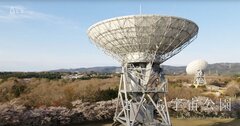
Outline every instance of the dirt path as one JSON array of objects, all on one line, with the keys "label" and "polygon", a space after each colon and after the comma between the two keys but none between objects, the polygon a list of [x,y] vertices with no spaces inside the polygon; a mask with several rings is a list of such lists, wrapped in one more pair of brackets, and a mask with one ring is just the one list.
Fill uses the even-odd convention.
[{"label": "dirt path", "polygon": [[[240,126],[240,119],[226,119],[216,118],[200,119],[180,119],[172,118],[172,122],[173,126]],[[111,122],[98,122],[100,123],[95,122],[94,123],[82,124],[80,125],[83,126],[111,126]]]},{"label": "dirt path", "polygon": [[201,119],[178,119],[174,118],[173,120],[172,118],[172,122],[173,126],[240,126],[240,119],[223,119],[217,118]]}]

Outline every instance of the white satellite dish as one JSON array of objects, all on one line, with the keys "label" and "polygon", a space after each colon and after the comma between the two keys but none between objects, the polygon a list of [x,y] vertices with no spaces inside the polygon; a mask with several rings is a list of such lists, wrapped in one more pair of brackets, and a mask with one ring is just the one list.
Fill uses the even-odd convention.
[{"label": "white satellite dish", "polygon": [[207,61],[206,61],[202,59],[197,59],[199,60],[195,60],[191,62],[187,65],[186,70],[187,74],[191,75],[195,75],[196,74],[198,70],[205,70],[206,69],[208,64]]},{"label": "white satellite dish", "polygon": [[197,59],[199,60],[195,60],[189,63],[186,68],[186,71],[188,75],[195,75],[193,85],[197,88],[199,86],[205,85],[206,83],[205,76],[204,72],[207,67],[208,64],[207,61],[206,61],[202,59]]},{"label": "white satellite dish", "polygon": [[198,26],[192,21],[179,17],[155,15],[133,15],[131,16],[117,17],[99,22],[91,26],[88,30],[88,35],[91,41],[102,49],[109,55],[110,55],[119,61],[122,65],[122,71],[119,89],[118,100],[114,120],[115,124],[119,123],[126,126],[147,125],[158,125],[171,126],[169,114],[166,100],[167,86],[167,81],[164,77],[160,64],[178,53],[195,39],[198,32]]}]

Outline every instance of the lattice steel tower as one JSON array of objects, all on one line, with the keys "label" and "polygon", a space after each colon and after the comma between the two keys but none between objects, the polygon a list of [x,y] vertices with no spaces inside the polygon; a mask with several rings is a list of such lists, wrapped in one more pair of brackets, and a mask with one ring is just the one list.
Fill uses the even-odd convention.
[{"label": "lattice steel tower", "polygon": [[121,125],[130,126],[142,125],[147,126],[157,126],[164,125],[169,126],[171,125],[166,98],[166,94],[168,91],[168,82],[164,77],[163,70],[160,66],[160,64],[181,51],[185,47],[195,39],[198,32],[198,26],[193,22],[189,20],[177,17],[170,16],[150,15],[134,15],[130,16],[124,16],[105,20],[95,24],[88,29],[88,36],[95,44],[117,60],[122,63],[122,71],[119,88],[118,99],[114,120],[115,121],[114,125],[121,124]]}]

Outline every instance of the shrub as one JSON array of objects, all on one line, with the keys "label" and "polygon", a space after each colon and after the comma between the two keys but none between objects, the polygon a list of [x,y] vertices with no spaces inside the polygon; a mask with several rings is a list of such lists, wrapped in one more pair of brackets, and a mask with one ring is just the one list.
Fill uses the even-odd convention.
[{"label": "shrub", "polygon": [[18,83],[17,83],[13,85],[11,89],[11,91],[14,95],[15,97],[19,97],[23,92],[24,94],[24,92],[26,89],[26,85]]},{"label": "shrub", "polygon": [[226,95],[233,97],[239,96],[240,94],[240,84],[239,86],[238,82],[234,81],[231,81],[227,86],[227,88],[225,92],[226,92]]},{"label": "shrub", "polygon": [[168,100],[173,100],[171,99],[179,98],[190,99],[196,96],[202,95],[200,94],[204,91],[203,90],[199,88],[195,89],[197,88],[192,88],[180,87],[172,86],[170,83],[169,85],[167,97]]},{"label": "shrub", "polygon": [[0,102],[3,102],[11,100],[18,97],[22,94],[26,92],[27,91],[26,88],[27,88],[26,84],[23,80],[14,78],[10,78],[0,84]]},{"label": "shrub", "polygon": [[95,101],[104,101],[113,99],[117,98],[118,94],[118,88],[117,87],[113,89],[109,88],[105,90],[102,90],[98,89],[95,94],[95,99],[96,97]]},{"label": "shrub", "polygon": [[84,101],[92,102],[96,101],[95,98],[96,100],[95,96],[96,98],[96,90],[98,90],[94,88],[92,84],[88,85],[87,85],[84,90],[82,96],[83,94],[82,99]]},{"label": "shrub", "polygon": [[63,90],[64,90],[63,93],[64,91],[64,95],[66,99],[66,100],[71,102],[72,100],[76,100],[74,98],[76,93],[75,90],[75,89],[74,85],[66,85]]},{"label": "shrub", "polygon": [[81,77],[80,80],[90,80],[92,78],[88,76],[85,77]]}]

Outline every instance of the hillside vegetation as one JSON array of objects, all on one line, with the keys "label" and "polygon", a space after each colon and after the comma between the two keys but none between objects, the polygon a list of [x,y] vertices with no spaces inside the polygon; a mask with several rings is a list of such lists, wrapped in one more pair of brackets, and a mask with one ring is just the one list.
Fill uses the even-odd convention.
[{"label": "hillside vegetation", "polygon": [[112,99],[117,97],[117,87],[119,78],[104,79],[99,79],[81,80],[75,79],[77,80],[69,80],[59,79],[55,80],[34,78],[26,80],[26,79],[10,78],[0,83],[0,102],[4,102],[9,101],[17,97],[21,103],[26,105],[35,107],[42,106],[66,106],[71,107],[69,102],[79,99],[92,102]]},{"label": "hillside vegetation", "polygon": [[[13,78],[9,78],[4,80],[0,80],[0,102],[5,102],[17,98],[20,103],[30,107],[49,106],[62,106],[71,107],[71,102],[79,99],[83,101],[92,102],[107,100],[113,99],[117,97],[119,78],[118,76],[112,76],[114,77],[101,79],[99,78],[91,78],[87,80],[75,79],[57,79],[35,78],[27,79]],[[188,88],[183,86],[184,83],[191,83],[192,77],[190,76],[167,76],[169,84],[167,99],[170,100],[177,98],[184,98],[189,99],[193,97],[202,95],[207,90],[203,87],[197,88],[197,89],[192,87]],[[224,87],[227,87],[227,91],[226,95],[233,97],[237,97],[240,96],[240,79],[232,77],[215,76],[211,76],[207,78],[209,85],[216,85]],[[216,97],[210,94],[206,94],[204,95],[214,99]]]}]

